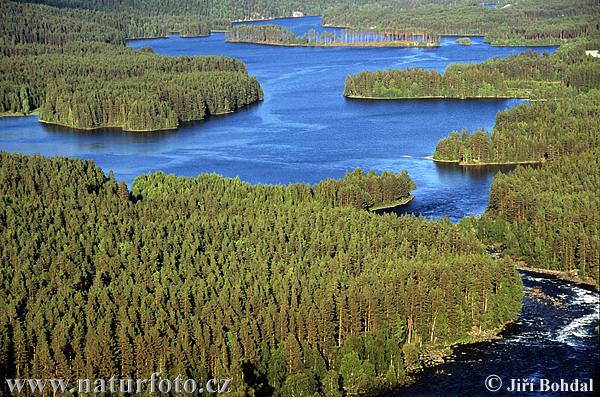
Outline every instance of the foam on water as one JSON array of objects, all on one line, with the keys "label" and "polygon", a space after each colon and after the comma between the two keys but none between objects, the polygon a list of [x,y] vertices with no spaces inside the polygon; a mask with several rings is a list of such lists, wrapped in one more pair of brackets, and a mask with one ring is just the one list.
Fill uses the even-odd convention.
[{"label": "foam on water", "polygon": [[595,330],[594,323],[598,324],[600,313],[599,297],[597,293],[584,290],[580,288],[574,287],[574,297],[569,301],[569,305],[574,311],[578,308],[584,308],[586,313],[581,316],[574,319],[565,326],[558,330],[557,334],[553,340],[566,344],[572,347],[579,347],[584,345],[582,339],[586,338],[593,337]]}]

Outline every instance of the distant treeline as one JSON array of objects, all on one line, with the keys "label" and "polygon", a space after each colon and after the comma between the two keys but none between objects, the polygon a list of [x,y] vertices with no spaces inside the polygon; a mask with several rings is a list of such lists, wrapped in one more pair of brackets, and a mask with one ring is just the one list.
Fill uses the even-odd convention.
[{"label": "distant treeline", "polygon": [[[509,261],[492,261],[472,232],[444,220],[431,222],[411,216],[377,215],[345,206],[330,205],[315,195],[308,185],[256,186],[215,175],[183,178],[157,173],[136,178],[131,191],[89,161],[62,158],[48,159],[1,153],[0,158],[0,297],[4,310],[0,311],[0,370],[7,378],[146,378],[149,371],[160,371],[163,378],[231,378],[232,396],[263,395],[298,396],[320,394],[335,396],[385,390],[406,382],[409,371],[418,367],[421,361],[447,345],[485,337],[519,314],[522,296],[520,279]],[[351,180],[378,182],[379,177],[354,172],[341,185]]]},{"label": "distant treeline", "polygon": [[406,99],[411,98],[530,98],[550,98],[568,95],[600,86],[600,71],[597,60],[584,54],[586,47],[600,47],[600,39],[593,42],[567,44],[552,55],[541,55],[536,52],[529,51],[503,59],[493,58],[479,64],[452,64],[447,67],[443,75],[435,70],[430,71],[418,68],[402,70],[388,70],[372,72],[366,71],[346,78],[344,95],[349,97],[392,98]]},{"label": "distant treeline", "polygon": [[366,2],[362,5],[341,4],[330,8],[324,12],[323,17],[325,23],[337,26],[347,26],[355,28],[395,29],[402,31],[424,30],[435,34],[458,35],[485,35],[485,40],[495,45],[558,45],[577,37],[597,37],[600,32],[600,8],[597,0],[542,0],[500,1],[497,8],[483,7],[480,1],[442,1],[416,5],[409,1],[386,0]]},{"label": "distant treeline", "polygon": [[300,11],[307,15],[319,15],[328,7],[339,4],[348,4],[357,5],[366,3],[373,0],[304,0],[300,2],[296,0],[142,0],[120,0],[116,1],[96,0],[29,0],[29,2],[44,3],[56,7],[63,7],[96,10],[113,13],[134,14],[154,16],[199,17],[208,17],[212,19],[225,19],[229,20],[246,19],[258,19],[276,17],[290,17],[294,11]]},{"label": "distant treeline", "polygon": [[[5,55],[0,60],[0,113],[26,114],[39,108],[41,120],[77,128],[118,127],[129,130],[153,130],[175,128],[183,121],[200,120],[208,115],[229,112],[262,99],[263,93],[256,79],[247,75],[245,65],[240,61],[223,57],[168,57],[156,55],[146,48],[137,52],[123,47],[124,28],[114,14],[78,9],[59,9],[42,5],[2,2],[3,12],[8,13],[7,23],[1,25],[2,38],[0,47]],[[115,29],[104,29],[115,24]]]},{"label": "distant treeline", "polygon": [[60,3],[59,8],[36,4],[19,3],[11,1],[2,1],[0,7],[3,17],[0,27],[0,34],[3,38],[2,49],[7,46],[38,43],[60,46],[72,41],[97,41],[123,44],[126,38],[165,37],[171,32],[178,32],[184,36],[202,36],[210,34],[211,29],[227,29],[230,24],[228,20],[214,19],[204,16],[164,14],[160,15],[145,13],[138,8],[118,11],[108,8],[94,8],[89,3],[87,8],[65,8],[68,2],[45,2],[49,3]]},{"label": "distant treeline", "polygon": [[476,222],[481,239],[489,243],[497,244],[513,257],[524,259],[527,265],[538,268],[571,272],[580,277],[591,277],[598,286],[600,270],[600,184],[600,144],[595,149],[576,155],[566,156],[545,164],[541,168],[520,167],[513,173],[506,175],[500,174],[495,178],[491,189],[488,208],[484,216]]},{"label": "distant treeline", "polygon": [[345,29],[338,34],[328,31],[318,33],[313,29],[300,36],[286,28],[279,25],[235,25],[226,32],[226,40],[230,42],[239,42],[265,44],[280,45],[329,46],[434,46],[439,44],[439,36],[427,33],[386,31],[357,31]]}]

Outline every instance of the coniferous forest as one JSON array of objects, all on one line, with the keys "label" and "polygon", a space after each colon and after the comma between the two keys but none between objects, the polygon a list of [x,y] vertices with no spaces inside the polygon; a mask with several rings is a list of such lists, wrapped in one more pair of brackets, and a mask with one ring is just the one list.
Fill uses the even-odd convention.
[{"label": "coniferous forest", "polygon": [[529,51],[503,59],[493,58],[479,64],[450,64],[442,75],[438,71],[415,68],[401,70],[365,71],[352,76],[348,76],[345,83],[344,95],[353,98],[383,98],[394,99],[429,98],[452,98],[463,99],[486,98],[511,98],[544,99],[565,97],[600,86],[600,73],[597,60],[585,54],[585,50],[600,48],[600,40],[573,42],[565,45],[551,55]]},{"label": "coniferous forest", "polygon": [[[493,261],[472,233],[447,221],[431,222],[411,216],[375,215],[344,202],[329,202],[329,184],[312,190],[308,185],[256,186],[214,175],[184,178],[158,173],[138,177],[130,190],[91,162],[61,158],[48,159],[3,153],[0,157],[2,276],[0,325],[2,372],[13,377],[75,378],[143,377],[151,367],[168,376],[232,378],[233,395],[312,395],[318,392],[330,396],[385,389],[405,382],[408,374],[430,352],[450,344],[480,338],[516,316],[521,305],[520,280],[509,261]],[[339,183],[352,187],[354,180],[378,184],[380,177],[354,172]]]},{"label": "coniferous forest", "polygon": [[545,269],[565,271],[581,278],[590,278],[598,286],[600,270],[600,200],[598,196],[600,185],[600,153],[598,144],[595,149],[579,154],[561,157],[538,168],[520,167],[513,173],[508,175],[500,174],[495,178],[491,189],[488,208],[484,216],[476,222],[482,241],[497,245],[515,258],[522,258],[528,266]]},{"label": "coniferous forest", "polygon": [[[600,208],[600,200],[597,193],[600,189],[598,150],[600,146],[600,119],[598,111],[600,104],[600,61],[585,54],[585,49],[597,45],[597,40],[587,42],[581,41],[563,46],[550,57],[559,61],[554,68],[558,87],[546,93],[542,100],[498,113],[492,133],[480,130],[470,134],[466,131],[452,133],[437,144],[433,160],[456,162],[464,165],[522,163],[541,163],[539,167],[518,167],[515,172],[507,174],[498,173],[493,182],[487,210],[479,220],[470,219],[463,221],[477,230],[482,241],[495,246],[514,258],[523,260],[525,264],[533,267],[566,272],[575,279],[591,280],[592,285],[598,285],[600,274],[600,235],[598,231]],[[549,71],[525,61],[521,68],[528,75],[535,69],[538,76],[544,76]],[[503,61],[492,61],[502,70]]]},{"label": "coniferous forest", "polygon": [[[256,185],[210,173],[187,178],[161,172],[139,175],[130,187],[88,160],[0,152],[0,372],[7,378],[82,379],[143,379],[158,370],[163,378],[230,379],[231,396],[341,396],[379,394],[410,382],[416,371],[448,354],[454,345],[489,339],[519,316],[525,290],[514,263],[563,272],[598,284],[600,277],[600,116],[600,62],[585,53],[599,48],[598,0],[500,0],[492,10],[473,0],[308,0],[144,0],[42,0],[38,1],[0,1],[0,114],[39,114],[41,121],[82,129],[116,127],[135,132],[178,128],[181,123],[230,112],[263,99],[263,89],[241,61],[221,56],[165,57],[145,48],[135,51],[124,46],[127,38],[206,35],[222,29],[230,41],[315,45],[378,40],[382,42],[409,41],[419,32],[422,42],[437,44],[442,34],[482,34],[494,45],[562,45],[553,55],[530,52],[478,64],[450,65],[443,74],[423,69],[364,72],[347,78],[344,93],[348,97],[393,98],[526,98],[532,101],[498,114],[494,131],[452,132],[438,143],[433,159],[472,166],[493,163],[534,163],[494,177],[486,211],[481,217],[467,217],[456,225],[446,218],[434,221],[415,216],[378,213],[408,203],[416,186],[407,172],[365,172],[358,168],[339,179],[326,179],[316,184]],[[280,27],[231,25],[233,21],[289,16],[293,11],[324,15],[324,22],[347,27],[346,38],[310,31],[299,37]],[[491,246],[504,254],[495,260],[486,252]]]},{"label": "coniferous forest", "polygon": [[335,26],[346,26],[357,28],[395,29],[401,31],[424,30],[432,34],[465,36],[466,35],[484,35],[486,41],[494,45],[559,45],[576,38],[588,38],[596,36],[600,31],[599,17],[600,11],[597,0],[500,0],[494,2],[495,8],[484,7],[481,1],[463,0],[437,0],[430,1],[400,0],[369,1],[363,4],[338,4],[326,10],[323,15],[324,23]]},{"label": "coniferous forest", "polygon": [[247,75],[245,65],[239,61],[222,57],[165,57],[142,51],[137,52],[123,47],[125,28],[114,15],[94,11],[74,9],[64,10],[40,5],[3,2],[1,12],[12,16],[6,24],[2,23],[3,56],[0,62],[0,113],[26,113],[38,109],[42,121],[83,129],[107,127],[119,127],[126,130],[155,130],[175,128],[182,122],[202,119],[209,115],[226,113],[262,99],[262,90],[256,79]]},{"label": "coniferous forest", "polygon": [[479,238],[534,267],[568,272],[576,278],[592,280],[597,285],[600,272],[600,237],[598,233],[598,218],[600,203],[596,196],[600,188],[597,151],[600,146],[600,61],[586,52],[600,47],[598,33],[586,37],[575,38],[564,44],[551,55],[528,52],[502,59],[491,59],[479,64],[449,65],[443,75],[434,70],[415,69],[363,72],[346,78],[344,95],[348,97],[381,99],[440,98],[526,98],[534,101],[497,114],[495,126],[491,134],[483,130],[454,132],[439,141],[432,159],[436,161],[453,162],[466,166],[484,166],[490,164],[518,164],[539,163],[541,167],[519,168],[515,173],[499,174],[493,181],[488,208],[483,217],[463,221],[470,227],[479,230]]}]

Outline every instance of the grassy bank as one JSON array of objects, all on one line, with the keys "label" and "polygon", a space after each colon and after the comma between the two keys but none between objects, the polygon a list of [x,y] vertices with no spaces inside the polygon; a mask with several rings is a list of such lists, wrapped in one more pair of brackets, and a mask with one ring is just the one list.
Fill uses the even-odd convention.
[{"label": "grassy bank", "polygon": [[31,116],[35,116],[39,115],[39,109],[36,109],[28,113],[16,112],[0,112],[0,117],[16,117]]},{"label": "grassy bank", "polygon": [[402,206],[407,204],[414,199],[414,198],[413,194],[409,196],[391,203],[386,204],[382,204],[368,208],[370,209],[368,210],[373,212],[386,209],[390,209]]}]

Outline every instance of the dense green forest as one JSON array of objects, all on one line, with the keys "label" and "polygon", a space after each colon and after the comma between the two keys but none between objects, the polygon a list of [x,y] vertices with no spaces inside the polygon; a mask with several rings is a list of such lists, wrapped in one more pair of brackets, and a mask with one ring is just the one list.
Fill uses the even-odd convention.
[{"label": "dense green forest", "polygon": [[247,75],[245,66],[241,61],[223,57],[167,57],[156,55],[149,51],[134,51],[123,46],[126,28],[117,16],[97,11],[77,9],[59,9],[43,5],[2,2],[2,14],[11,16],[1,26],[1,50],[4,55],[0,60],[0,113],[27,114],[32,110],[39,109],[41,120],[77,128],[87,129],[105,127],[118,127],[128,130],[152,130],[176,128],[181,122],[203,119],[207,116],[229,112],[262,99],[263,93],[256,79]]},{"label": "dense green forest", "polygon": [[[491,189],[488,208],[484,216],[475,222],[480,236],[486,242],[497,245],[515,258],[523,258],[528,266],[546,269],[567,271],[579,277],[591,277],[597,286],[599,281],[600,269],[600,199],[598,195],[600,186],[600,144],[594,149],[580,154],[562,157],[538,168],[520,167],[513,173],[507,175],[499,174],[494,180]],[[464,222],[472,225],[472,219]]]},{"label": "dense green forest", "polygon": [[597,0],[544,0],[498,1],[496,8],[484,7],[480,1],[444,1],[421,4],[399,0],[385,0],[381,1],[371,1],[364,4],[339,4],[326,10],[323,15],[324,23],[337,26],[346,26],[357,28],[394,29],[401,31],[426,31],[432,34],[457,35],[485,35],[485,40],[494,45],[558,45],[577,37],[597,37],[600,31],[600,8]]},{"label": "dense green forest", "polygon": [[357,168],[354,172],[347,173],[342,180],[326,179],[315,185],[313,191],[315,196],[321,201],[330,206],[338,206],[349,205],[356,208],[369,209],[387,207],[393,207],[403,203],[412,198],[411,193],[416,187],[406,171],[396,174],[391,172],[385,171],[379,176],[373,171],[367,174]]},{"label": "dense green forest", "polygon": [[581,42],[574,42],[565,45],[551,55],[530,51],[504,58],[493,58],[478,64],[450,64],[442,75],[438,71],[413,68],[402,70],[386,70],[373,72],[365,71],[346,78],[344,95],[349,97],[368,98],[396,98],[400,99],[419,98],[513,98],[544,99],[564,97],[594,88],[600,87],[600,69],[598,60],[585,54],[585,49],[600,47],[600,40]]},{"label": "dense green forest", "polygon": [[600,145],[600,61],[586,54],[586,50],[600,48],[600,41],[596,38],[578,38],[564,44],[551,55],[527,52],[504,59],[494,58],[479,64],[451,64],[442,75],[435,71],[417,69],[364,72],[346,78],[344,95],[351,97],[394,98],[413,98],[422,97],[445,98],[518,97],[538,100],[498,113],[493,131],[453,132],[438,143],[433,159],[467,165],[521,163],[543,163],[538,168],[518,168],[515,173],[499,174],[494,180],[486,213],[481,219],[466,219],[463,223],[479,232],[479,237],[488,244],[492,244],[533,267],[574,272],[576,277],[599,281],[600,243],[598,220],[600,201],[596,197],[600,187],[598,164],[598,149]]},{"label": "dense green forest", "polygon": [[555,159],[564,155],[581,153],[600,146],[600,118],[598,112],[600,108],[600,90],[594,90],[587,93],[571,97],[565,100],[535,102],[529,105],[521,105],[498,114],[491,134],[481,129],[470,134],[465,130],[453,133],[438,142],[433,159],[443,161],[453,161],[465,164],[528,162],[541,162]]},{"label": "dense green forest", "polygon": [[226,32],[226,40],[230,42],[255,43],[261,44],[297,46],[366,46],[370,47],[385,46],[410,47],[430,47],[439,45],[439,37],[425,33],[386,31],[365,31],[343,30],[339,35],[329,31],[318,33],[313,29],[300,36],[286,28],[279,25],[235,25]]},{"label": "dense green forest", "polygon": [[[522,300],[520,279],[509,261],[492,261],[473,233],[446,220],[431,222],[411,216],[379,215],[327,200],[330,184],[312,190],[308,185],[256,186],[214,175],[185,178],[157,173],[138,177],[130,191],[89,161],[0,154],[0,221],[1,257],[0,320],[0,371],[8,377],[79,378],[143,378],[151,368],[172,379],[178,374],[200,380],[216,377],[232,378],[233,395],[339,395],[365,391],[376,392],[405,382],[408,374],[432,349],[482,337],[516,316]],[[341,186],[353,180],[376,182],[379,177],[355,171],[340,182]]]},{"label": "dense green forest", "polygon": [[290,17],[293,11],[299,11],[309,15],[319,15],[328,7],[339,4],[356,5],[363,4],[374,0],[304,0],[300,1],[294,0],[120,0],[116,1],[96,0],[28,0],[29,2],[42,3],[61,8],[65,7],[119,13],[159,16],[171,15],[175,16],[208,17],[212,19],[227,19],[231,20],[244,19],[258,19],[278,17]]},{"label": "dense green forest", "polygon": [[[452,161],[467,164],[523,162],[537,162],[555,159],[560,156],[579,153],[599,147],[600,118],[597,111],[600,106],[600,62],[595,58],[585,55],[585,48],[594,47],[599,43],[595,41],[586,43],[570,43],[560,48],[551,56],[541,56],[534,53],[527,53],[502,60],[495,59],[476,65],[463,67],[463,75],[481,74],[482,79],[492,75],[499,76],[496,84],[504,87],[511,85],[519,90],[530,90],[533,84],[540,84],[527,95],[542,100],[528,105],[523,105],[498,114],[495,127],[491,133],[480,130],[470,134],[465,131],[452,133],[438,143],[433,158],[440,161]],[[441,82],[438,86],[446,87]]]},{"label": "dense green forest", "polygon": [[[487,210],[480,219],[466,219],[462,223],[477,230],[482,241],[496,246],[512,257],[524,260],[526,265],[538,268],[568,272],[570,277],[590,280],[597,286],[600,276],[600,234],[598,230],[600,209],[600,178],[599,154],[600,144],[600,63],[597,59],[585,56],[585,49],[597,46],[597,42],[573,43],[563,46],[551,57],[537,57],[536,63],[530,55],[515,57],[510,61],[492,60],[491,64],[496,71],[513,79],[529,76],[548,81],[555,80],[557,87],[553,90],[539,90],[543,100],[498,113],[493,131],[454,132],[438,143],[434,156],[436,160],[475,164],[523,162],[541,162],[539,167],[518,167],[514,173],[497,175],[493,181]],[[515,65],[516,74],[511,74],[511,65]]]}]

